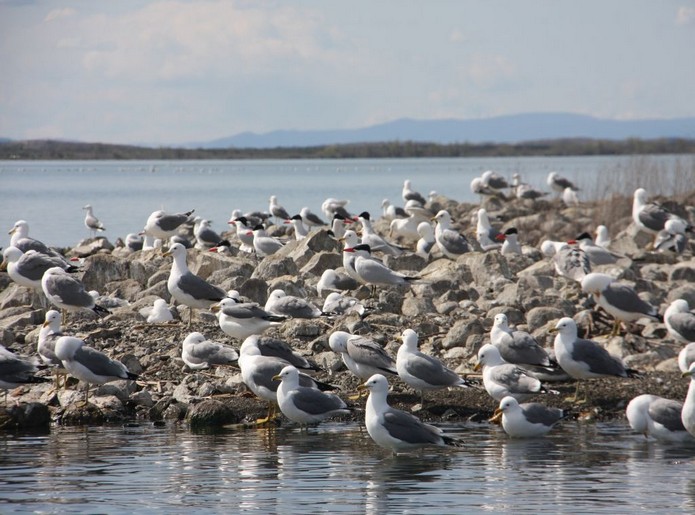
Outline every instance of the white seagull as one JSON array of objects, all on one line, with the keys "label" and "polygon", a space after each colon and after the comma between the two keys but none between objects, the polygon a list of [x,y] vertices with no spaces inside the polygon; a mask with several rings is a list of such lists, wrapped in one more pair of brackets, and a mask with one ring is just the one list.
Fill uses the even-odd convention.
[{"label": "white seagull", "polygon": [[499,405],[490,421],[495,422],[501,419],[502,426],[505,432],[512,438],[529,438],[542,436],[548,433],[564,416],[563,410],[556,408],[551,408],[539,403],[528,403],[520,404],[513,396],[506,396],[501,400]]},{"label": "white seagull", "polygon": [[462,441],[445,435],[442,430],[429,424],[424,423],[409,413],[390,407],[387,400],[388,390],[388,381],[382,374],[374,374],[365,383],[358,386],[360,390],[370,390],[366,405],[365,423],[368,433],[376,444],[390,450],[394,453],[409,451],[427,446],[454,446],[459,447],[463,445]]},{"label": "white seagull", "polygon": [[275,289],[270,293],[264,308],[268,312],[275,315],[292,318],[305,318],[303,319],[318,318],[324,314],[320,309],[302,298],[294,296],[288,295],[282,289]]},{"label": "white seagull", "polygon": [[483,383],[486,390],[491,397],[498,402],[507,396],[512,396],[518,400],[523,401],[537,394],[548,392],[542,385],[541,381],[520,367],[502,360],[498,348],[491,344],[485,344],[478,351],[478,361],[474,369],[477,371],[483,369]]},{"label": "white seagull", "polygon": [[435,240],[440,250],[444,256],[449,258],[454,259],[463,254],[470,251],[470,247],[466,238],[451,228],[451,215],[445,210],[440,210],[434,218],[437,223],[435,230]]},{"label": "white seagull", "polygon": [[106,229],[102,222],[99,221],[94,215],[92,205],[88,204],[81,208],[86,211],[84,222],[85,227],[88,229],[93,237],[95,236],[96,232],[101,231],[105,231]]},{"label": "white seagull", "polygon": [[239,356],[237,352],[230,346],[208,340],[204,335],[198,332],[193,332],[186,336],[182,344],[182,358],[184,362],[190,369],[195,370],[205,369],[209,368],[213,365],[226,365],[234,363],[238,360]]},{"label": "white seagull", "polygon": [[342,331],[335,331],[329,337],[329,347],[335,352],[341,355],[344,363],[351,372],[363,381],[375,374],[383,374],[398,375],[395,361],[385,350],[381,345],[363,336],[355,335]]},{"label": "white seagull", "polygon": [[660,442],[684,442],[693,440],[693,436],[686,430],[681,417],[684,403],[649,394],[643,394],[631,399],[626,408],[626,414],[630,427],[635,431],[642,434],[646,437],[650,435]]},{"label": "white seagull", "polygon": [[286,317],[274,315],[261,308],[257,303],[239,303],[231,298],[225,298],[218,303],[211,306],[211,312],[217,313],[218,321],[221,330],[226,334],[234,338],[243,340],[252,335],[260,335],[272,326],[277,325],[286,319]]},{"label": "white seagull", "polygon": [[664,314],[664,322],[669,333],[673,338],[682,343],[686,343],[695,342],[695,314],[691,312],[687,301],[683,299],[676,299],[669,305]]},{"label": "white seagull", "polygon": [[7,393],[9,389],[13,389],[25,384],[31,384],[43,382],[47,382],[47,379],[33,375],[38,371],[33,360],[22,358],[9,351],[2,345],[0,345],[0,389],[5,391],[5,402],[7,405]]},{"label": "white seagull", "polygon": [[68,311],[73,311],[90,310],[99,316],[106,315],[110,313],[107,309],[95,303],[94,298],[86,290],[83,283],[77,278],[71,275],[60,267],[48,268],[44,274],[41,281],[42,289],[47,299],[54,305],[61,309]]},{"label": "white seagull", "polygon": [[160,239],[166,242],[170,237],[175,235],[178,229],[183,223],[187,221],[194,210],[183,213],[173,214],[167,214],[164,210],[159,210],[153,212],[148,218],[144,227],[144,232],[154,238]]}]

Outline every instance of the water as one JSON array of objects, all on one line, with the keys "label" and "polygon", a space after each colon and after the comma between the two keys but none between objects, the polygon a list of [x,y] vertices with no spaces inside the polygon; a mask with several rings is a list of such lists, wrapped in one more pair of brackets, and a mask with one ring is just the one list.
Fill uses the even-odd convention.
[{"label": "water", "polygon": [[476,424],[447,428],[465,439],[465,449],[429,449],[413,455],[392,456],[372,443],[367,434],[354,424],[328,423],[306,431],[290,428],[231,431],[218,434],[195,434],[176,427],[153,428],[150,424],[134,427],[55,428],[46,436],[0,435],[0,510],[4,513],[33,511],[42,513],[101,512],[108,513],[208,511],[221,512],[255,511],[261,513],[465,513],[489,511],[499,513],[636,513],[692,513],[695,507],[695,446],[663,445],[634,434],[622,423],[593,425],[567,422],[544,439],[510,440],[497,428]]},{"label": "water", "polygon": [[[329,197],[350,199],[349,209],[356,213],[366,210],[375,215],[381,214],[381,200],[388,197],[395,205],[402,205],[401,191],[404,178],[410,178],[414,188],[426,196],[432,189],[457,201],[477,201],[470,191],[470,180],[490,168],[510,179],[513,173],[520,173],[525,181],[540,189],[547,190],[546,179],[549,172],[554,170],[581,186],[583,195],[588,195],[599,175],[630,163],[630,156],[614,157],[595,157],[408,159],[199,161],[0,161],[0,229],[8,231],[17,219],[26,219],[30,226],[30,235],[54,246],[72,246],[90,234],[83,225],[85,204],[92,204],[95,214],[106,226],[105,236],[112,241],[129,233],[141,231],[149,214],[158,209],[174,212],[183,212],[195,208],[198,215],[213,221],[213,228],[219,232],[227,230],[226,223],[233,209],[268,211],[269,195],[277,195],[280,203],[293,215],[306,206],[319,215],[322,202]],[[675,156],[649,156],[659,162],[671,162]]]}]

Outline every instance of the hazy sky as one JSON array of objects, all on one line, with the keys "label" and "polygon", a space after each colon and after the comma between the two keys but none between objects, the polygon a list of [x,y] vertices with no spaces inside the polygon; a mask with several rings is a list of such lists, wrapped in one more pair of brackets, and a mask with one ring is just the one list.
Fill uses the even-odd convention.
[{"label": "hazy sky", "polygon": [[611,118],[662,118],[695,116],[695,0],[426,0],[316,0],[274,1],[192,0],[167,1],[121,0],[46,1],[0,0],[0,136],[15,138],[57,138],[126,143],[179,143],[214,139],[245,131],[264,132],[279,129],[315,129],[356,128],[400,118],[477,118],[537,111],[572,112]]}]

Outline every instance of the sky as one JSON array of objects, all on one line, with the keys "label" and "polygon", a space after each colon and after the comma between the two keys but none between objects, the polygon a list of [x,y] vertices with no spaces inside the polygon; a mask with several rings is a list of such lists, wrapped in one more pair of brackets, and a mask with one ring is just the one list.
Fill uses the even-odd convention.
[{"label": "sky", "polygon": [[15,139],[53,138],[97,142],[172,145],[207,141],[247,131],[261,133],[282,129],[316,130],[358,128],[399,119],[473,119],[532,112],[568,112],[612,119],[674,118],[695,116],[695,0],[377,0],[306,0],[284,1],[219,0],[74,0],[0,0],[0,136]]}]

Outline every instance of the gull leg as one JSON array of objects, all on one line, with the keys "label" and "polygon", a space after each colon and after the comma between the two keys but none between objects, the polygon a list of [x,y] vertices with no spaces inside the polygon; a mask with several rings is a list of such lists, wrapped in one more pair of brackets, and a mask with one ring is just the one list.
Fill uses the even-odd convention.
[{"label": "gull leg", "polygon": [[615,321],[613,329],[611,333],[611,337],[618,336],[620,332],[620,321],[617,319],[615,319]]},{"label": "gull leg", "polygon": [[267,423],[271,420],[275,419],[276,416],[275,411],[275,404],[271,402],[270,402],[268,406],[268,410],[267,415],[265,418],[255,420],[257,425],[262,425]]}]

